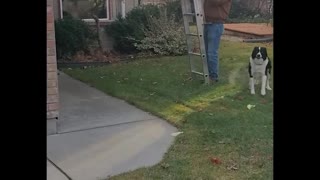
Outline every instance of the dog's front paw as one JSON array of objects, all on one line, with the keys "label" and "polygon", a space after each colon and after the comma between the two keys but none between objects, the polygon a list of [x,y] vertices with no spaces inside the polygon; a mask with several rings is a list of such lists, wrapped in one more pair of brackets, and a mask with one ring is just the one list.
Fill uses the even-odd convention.
[{"label": "dog's front paw", "polygon": [[267,90],[272,90],[272,88],[270,87],[266,87]]},{"label": "dog's front paw", "polygon": [[266,95],[266,91],[264,90],[265,91],[261,91],[261,95],[263,96]]},{"label": "dog's front paw", "polygon": [[255,93],[254,89],[253,91],[251,90],[250,92],[253,96]]}]

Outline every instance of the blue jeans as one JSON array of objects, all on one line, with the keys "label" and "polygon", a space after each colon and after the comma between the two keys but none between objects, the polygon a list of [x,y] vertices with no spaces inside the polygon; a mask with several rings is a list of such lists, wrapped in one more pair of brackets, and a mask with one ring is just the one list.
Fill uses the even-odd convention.
[{"label": "blue jeans", "polygon": [[219,74],[218,76],[219,70],[219,58],[218,53],[219,49],[220,41],[221,36],[224,30],[224,25],[221,23],[213,23],[209,24],[205,24],[204,27],[204,38],[207,56],[207,60],[208,64],[209,75],[212,79],[217,80],[218,80]]}]

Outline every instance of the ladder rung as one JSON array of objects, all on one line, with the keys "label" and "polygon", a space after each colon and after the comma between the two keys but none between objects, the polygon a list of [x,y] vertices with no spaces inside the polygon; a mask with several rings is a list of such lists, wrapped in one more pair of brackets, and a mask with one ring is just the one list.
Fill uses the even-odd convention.
[{"label": "ladder rung", "polygon": [[185,13],[182,15],[189,16],[195,16],[195,13]]},{"label": "ladder rung", "polygon": [[203,75],[203,73],[192,70],[191,72],[196,74],[199,75]]},{"label": "ladder rung", "polygon": [[198,36],[198,34],[192,33],[186,33],[186,35],[193,36]]},{"label": "ladder rung", "polygon": [[190,55],[201,56],[201,54],[199,53],[189,52]]}]

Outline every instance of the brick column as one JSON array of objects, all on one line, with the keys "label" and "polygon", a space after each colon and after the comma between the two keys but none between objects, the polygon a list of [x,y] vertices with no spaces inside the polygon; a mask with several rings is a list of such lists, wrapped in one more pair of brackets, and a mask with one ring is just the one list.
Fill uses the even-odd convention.
[{"label": "brick column", "polygon": [[54,21],[53,0],[47,0],[47,135],[50,134],[55,134],[56,132],[56,126],[57,120],[59,116],[59,98],[58,89],[57,68],[56,49],[55,40]]}]

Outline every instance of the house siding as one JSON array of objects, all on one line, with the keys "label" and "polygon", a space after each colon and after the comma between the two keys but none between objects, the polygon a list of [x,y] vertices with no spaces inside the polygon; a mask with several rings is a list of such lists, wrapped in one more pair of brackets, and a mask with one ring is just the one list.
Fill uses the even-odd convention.
[{"label": "house siding", "polygon": [[53,9],[54,15],[53,13],[54,17],[55,20],[61,18],[60,15],[60,0],[53,0]]}]

